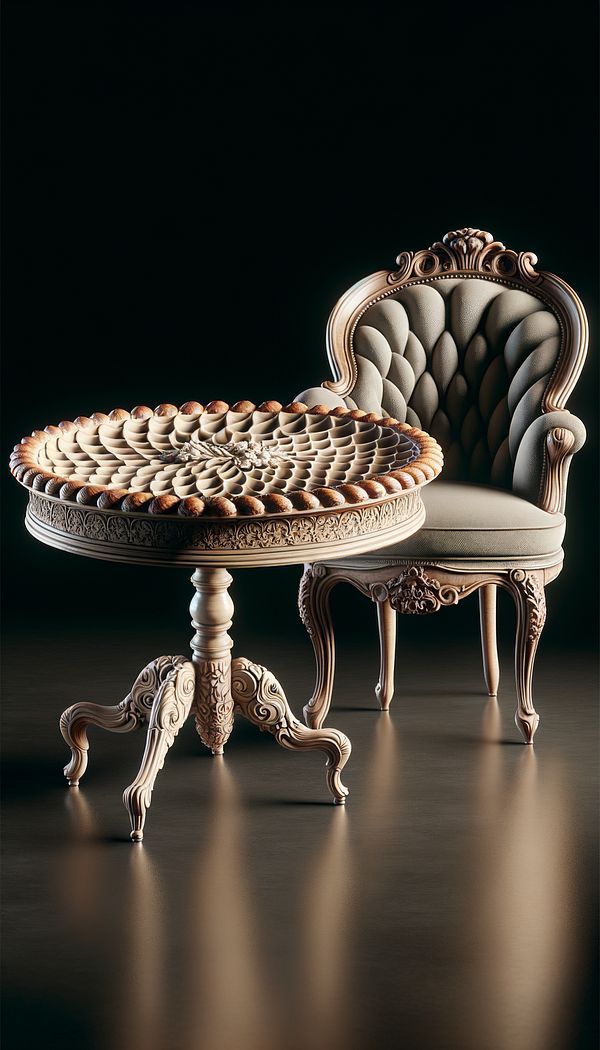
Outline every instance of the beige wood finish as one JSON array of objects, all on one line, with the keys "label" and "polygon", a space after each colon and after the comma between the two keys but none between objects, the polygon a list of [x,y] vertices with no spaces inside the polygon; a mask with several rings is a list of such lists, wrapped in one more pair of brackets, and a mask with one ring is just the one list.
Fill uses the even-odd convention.
[{"label": "beige wood finish", "polygon": [[[340,776],[351,750],[350,741],[339,730],[307,727],[294,717],[281,686],[267,669],[242,657],[231,661],[233,605],[228,592],[232,579],[226,568],[301,563],[318,552],[322,556],[354,555],[405,539],[418,529],[426,517],[419,489],[441,471],[442,457],[438,444],[423,432],[394,420],[369,417],[364,412],[336,413],[323,406],[264,404],[212,402],[206,407],[188,401],[179,409],[170,405],[98,414],[37,431],[16,446],[10,461],[14,476],[30,490],[26,524],[32,535],[53,547],[99,559],[171,566],[194,565],[192,662],[181,656],[159,656],[141,672],[128,696],[114,708],[81,701],[62,714],[59,727],[73,754],[64,771],[70,786],[77,787],[87,767],[87,724],[122,733],[146,724],[146,746],[138,775],[124,794],[133,841],[141,841],[155,780],[179,730],[191,710],[202,742],[216,755],[221,755],[233,728],[236,709],[259,729],[269,731],[283,748],[294,750],[322,750],[327,756],[327,783],[335,804],[343,804],[347,793]],[[139,491],[139,480],[127,488],[115,488],[115,479],[152,478],[153,492]],[[95,471],[111,483],[87,485],[80,472]],[[207,485],[208,495],[185,495],[195,486]],[[346,453],[354,447],[359,463]]]},{"label": "beige wood finish", "polygon": [[[416,615],[425,615],[454,604],[481,588],[485,591],[484,605],[486,620],[486,674],[490,694],[497,683],[497,659],[491,627],[495,625],[495,587],[508,590],[515,603],[517,615],[515,662],[518,705],[515,720],[527,744],[532,742],[540,718],[533,707],[532,680],[535,655],[546,614],[544,587],[560,573],[561,564],[543,570],[501,569],[495,571],[465,572],[448,566],[406,562],[374,568],[361,569],[339,563],[307,565],[300,585],[299,604],[300,614],[312,641],[317,665],[316,685],[313,696],[304,709],[305,719],[314,728],[322,726],[330,707],[335,669],[335,643],[328,605],[329,593],[334,586],[342,582],[349,583],[377,604],[380,621],[388,629],[390,613],[379,613],[380,605],[392,611]],[[389,668],[393,661],[393,630],[382,633],[382,659],[387,692],[382,691],[380,678],[378,696],[384,709],[391,698]]]},{"label": "beige wood finish", "polygon": [[147,725],[146,747],[138,775],[123,797],[131,819],[131,839],[140,842],[155,780],[185,718],[193,711],[197,733],[214,755],[221,755],[233,728],[236,710],[288,750],[323,750],[327,759],[327,783],[335,804],[343,804],[347,793],[340,776],[351,750],[350,741],[339,730],[307,727],[294,717],[281,686],[266,668],[242,657],[231,661],[233,607],[228,568],[302,563],[312,556],[353,556],[412,536],[426,518],[420,490],[441,471],[443,459],[438,443],[422,431],[391,418],[293,403],[284,408],[277,402],[228,404],[217,400],[205,408],[198,403],[114,410],[35,431],[14,447],[11,472],[30,492],[25,524],[32,535],[47,544],[70,552],[105,560],[178,567],[193,564],[195,593],[190,608],[193,629],[192,658],[161,656],[143,669],[126,699],[114,708],[79,702],[64,712],[59,725],[73,755],[64,772],[71,786],[77,786],[87,767],[87,724],[121,732]]},{"label": "beige wood finish", "polygon": [[149,807],[156,777],[163,765],[166,755],[188,714],[194,698],[195,674],[193,664],[181,656],[162,656],[149,663],[138,676],[128,696],[116,707],[104,707],[94,703],[79,702],[67,709],[60,718],[60,729],[73,754],[64,771],[70,787],[77,787],[87,768],[88,743],[86,729],[91,724],[116,732],[128,732],[142,725],[147,725],[146,745],[138,775],[124,793],[123,800],[130,816],[132,841],[142,841],[146,811]]},{"label": "beige wood finish", "polygon": [[[353,349],[353,336],[360,318],[374,304],[394,294],[402,287],[433,282],[450,278],[474,278],[498,282],[507,287],[520,289],[542,300],[557,316],[562,334],[561,351],[558,363],[544,397],[542,408],[546,412],[563,409],[579,377],[585,360],[589,334],[587,317],[581,301],[573,289],[563,280],[554,274],[536,269],[537,258],[533,252],[516,252],[493,238],[489,233],[471,228],[448,232],[442,240],[423,250],[402,252],[397,258],[398,270],[381,270],[359,281],[342,296],[331,313],[327,329],[327,349],[329,361],[335,378],[321,384],[343,397],[351,392],[356,380],[357,372]],[[558,443],[563,435],[555,435]],[[542,499],[540,506],[547,509]]]},{"label": "beige wood finish", "polygon": [[375,692],[382,710],[388,710],[393,697],[394,687],[394,664],[396,637],[396,612],[390,602],[377,602],[377,610],[380,645],[380,673]]},{"label": "beige wood finish", "polygon": [[267,401],[258,408],[246,400],[233,406],[218,400],[205,407],[192,401],[179,407],[162,404],[153,411],[143,406],[64,421],[23,438],[11,455],[11,473],[29,492],[26,526],[35,537],[53,546],[100,559],[166,565],[209,565],[225,567],[303,563],[318,546],[320,557],[362,553],[412,535],[425,518],[419,490],[439,474],[444,460],[438,443],[420,429],[358,410],[348,411],[294,402],[284,408],[277,402]]},{"label": "beige wood finish", "polygon": [[116,732],[128,732],[143,725],[147,728],[146,744],[138,775],[124,793],[123,800],[130,816],[132,841],[141,841],[156,777],[184,721],[192,711],[200,739],[216,755],[221,755],[233,728],[235,710],[260,729],[271,733],[281,746],[290,750],[319,750],[325,752],[327,784],[335,804],[344,804],[348,792],[341,780],[341,772],[351,754],[351,743],[344,734],[334,729],[308,728],[294,716],[279,683],[267,669],[244,658],[231,659],[230,650],[233,643],[228,633],[234,610],[228,591],[232,578],[224,568],[205,568],[196,570],[192,578],[196,592],[190,606],[195,633],[191,642],[193,662],[182,656],[162,656],[152,661],[138,676],[128,696],[113,708],[83,701],[72,705],[60,717],[60,730],[72,753],[64,772],[70,786],[77,787],[86,770],[88,749],[87,726],[94,725]]},{"label": "beige wood finish", "polygon": [[[540,719],[533,706],[532,677],[536,649],[545,618],[544,586],[558,575],[562,566],[562,550],[555,558],[524,559],[522,567],[495,564],[470,571],[467,565],[390,560],[384,568],[361,567],[359,561],[344,565],[319,558],[319,564],[307,565],[300,586],[299,607],[313,644],[317,665],[314,695],[304,711],[307,723],[321,726],[330,704],[333,685],[334,637],[328,609],[328,595],[332,586],[344,579],[377,602],[381,662],[380,677],[375,691],[381,707],[386,710],[392,698],[395,652],[394,610],[410,614],[431,613],[479,589],[481,638],[485,681],[489,695],[497,695],[499,676],[496,637],[496,587],[503,587],[511,592],[517,608],[515,667],[518,702],[516,721],[526,743],[531,744]],[[562,335],[558,360],[541,402],[542,413],[563,410],[583,367],[588,344],[588,322],[582,303],[573,289],[555,274],[536,270],[537,257],[531,252],[514,252],[485,231],[468,228],[452,231],[426,250],[400,253],[396,270],[381,270],[358,282],[339,299],[328,320],[327,351],[334,378],[321,384],[341,397],[351,394],[358,376],[352,341],[359,321],[370,307],[407,286],[431,283],[451,278],[487,280],[524,291],[540,299],[556,315]],[[549,513],[564,512],[567,480],[574,442],[574,434],[564,427],[554,427],[547,435],[538,505]]]},{"label": "beige wood finish", "polygon": [[497,589],[495,584],[487,584],[480,588],[479,592],[480,624],[484,676],[489,696],[497,696],[499,683],[499,666],[496,633],[496,607]]}]

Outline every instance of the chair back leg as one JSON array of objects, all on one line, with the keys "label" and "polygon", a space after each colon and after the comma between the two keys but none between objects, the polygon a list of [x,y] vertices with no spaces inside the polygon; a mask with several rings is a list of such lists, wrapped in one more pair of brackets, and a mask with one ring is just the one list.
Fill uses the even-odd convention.
[{"label": "chair back leg", "polygon": [[487,584],[479,589],[479,604],[481,640],[484,676],[489,696],[496,696],[498,692],[499,680],[499,665],[497,648],[496,615],[497,587],[493,584]]},{"label": "chair back leg", "polygon": [[378,622],[380,651],[380,669],[379,680],[375,690],[376,697],[382,710],[388,710],[394,693],[395,648],[396,644],[396,613],[389,601],[376,602]]}]

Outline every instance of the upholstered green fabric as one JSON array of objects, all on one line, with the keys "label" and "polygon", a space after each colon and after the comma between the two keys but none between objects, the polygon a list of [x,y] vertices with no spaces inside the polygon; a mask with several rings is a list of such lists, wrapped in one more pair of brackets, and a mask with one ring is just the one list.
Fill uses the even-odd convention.
[{"label": "upholstered green fabric", "polygon": [[402,542],[361,557],[361,564],[380,558],[412,558],[437,560],[447,558],[505,558],[511,561],[522,557],[545,556],[560,551],[565,531],[565,519],[563,514],[551,515],[508,491],[465,483],[447,482],[440,479],[424,487],[422,494],[427,516],[424,526],[411,537]]}]

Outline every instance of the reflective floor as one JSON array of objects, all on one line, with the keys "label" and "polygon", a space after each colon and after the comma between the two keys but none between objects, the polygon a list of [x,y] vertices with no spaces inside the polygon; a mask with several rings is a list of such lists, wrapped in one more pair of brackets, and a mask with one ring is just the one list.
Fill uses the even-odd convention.
[{"label": "reflective floor", "polygon": [[[33,654],[22,638],[8,641],[5,658],[4,923],[4,1050],[61,1047],[115,1050],[356,1050],[369,1047],[450,1050],[576,1050],[595,1045],[595,958],[597,681],[591,656],[548,649],[541,655],[536,682],[541,723],[535,750],[519,745],[513,718],[514,692],[507,652],[499,705],[483,696],[476,640],[415,653],[401,663],[398,692],[389,716],[372,709],[376,659],[373,644],[343,648],[330,723],[348,733],[354,750],[343,777],[351,793],[345,810],[328,804],[321,754],[290,754],[241,721],[222,760],[209,757],[189,724],[184,728],[159,775],[142,845],[131,846],[120,792],[135,774],[143,746],[142,735],[119,736],[92,730],[90,767],[80,789],[65,789],[60,770],[67,757],[56,723],[66,703],[85,698],[110,703],[122,698],[143,663],[162,652],[178,650],[175,638],[156,633],[107,636],[43,637]],[[271,637],[244,641],[244,654],[272,666],[298,714],[313,682],[311,652],[300,630],[283,641]]]}]

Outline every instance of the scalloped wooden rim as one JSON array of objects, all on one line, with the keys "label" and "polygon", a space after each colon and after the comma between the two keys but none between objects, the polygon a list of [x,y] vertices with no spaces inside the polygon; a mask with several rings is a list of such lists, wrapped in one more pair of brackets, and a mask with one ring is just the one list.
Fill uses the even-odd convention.
[{"label": "scalloped wooden rim", "polygon": [[[400,491],[411,491],[428,483],[438,477],[443,465],[443,452],[437,441],[424,431],[392,418],[362,411],[317,405],[310,408],[299,401],[282,406],[277,401],[265,401],[259,407],[247,401],[236,402],[233,406],[221,401],[210,401],[206,408],[197,402],[187,402],[179,408],[165,402],[152,411],[145,406],[137,406],[129,412],[123,409],[114,409],[109,414],[93,413],[91,417],[77,417],[77,422],[63,421],[56,426],[49,425],[42,431],[36,430],[15,446],[10,458],[11,473],[20,484],[60,503],[83,505],[105,513],[141,514],[150,513],[152,517],[171,518],[192,522],[196,520],[226,521],[297,514],[315,513],[321,510],[340,511],[370,506],[398,498]],[[201,496],[175,498],[166,511],[150,510],[150,506],[160,498],[151,493],[127,493],[144,499],[140,506],[122,510],[117,502],[110,508],[97,508],[97,501],[104,492],[115,493],[116,489],[102,485],[88,485],[83,481],[67,479],[37,467],[34,454],[52,436],[107,422],[123,422],[129,418],[145,420],[154,415],[167,420],[177,414],[194,415],[210,414],[222,415],[230,411],[248,414],[252,412],[328,415],[338,418],[348,417],[405,433],[418,447],[419,455],[407,466],[366,478],[360,483],[343,482],[328,486],[317,486],[314,490],[300,489],[284,495],[292,502],[296,493],[308,493],[319,499],[319,508],[295,507],[291,510],[267,511],[261,498],[254,495],[253,504],[261,504],[264,510],[246,514],[238,501],[247,500],[247,496],[218,496],[206,500]],[[400,483],[401,490],[371,497],[361,486],[367,481],[380,483],[384,477]],[[179,514],[180,504],[193,497],[204,504],[203,512]],[[236,508],[237,513],[209,513],[215,499],[224,499]],[[318,497],[318,492],[335,491],[344,498],[344,503],[328,504]],[[342,490],[349,487],[364,494],[364,499],[348,499]],[[49,482],[62,482],[58,494],[45,491]]]}]

